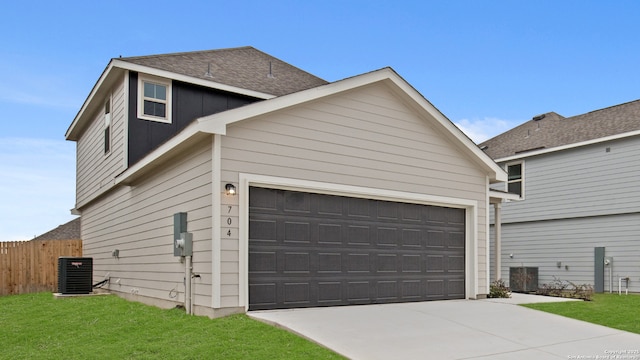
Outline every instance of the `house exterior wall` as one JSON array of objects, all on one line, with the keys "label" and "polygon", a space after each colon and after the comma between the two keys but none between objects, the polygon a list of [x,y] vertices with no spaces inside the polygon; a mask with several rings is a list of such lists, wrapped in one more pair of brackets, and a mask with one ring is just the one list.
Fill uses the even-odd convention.
[{"label": "house exterior wall", "polygon": [[[477,201],[477,220],[478,244],[477,253],[479,293],[486,294],[486,217],[487,185],[486,174],[427,123],[401,102],[384,84],[354,90],[248,121],[236,123],[228,127],[226,135],[222,137],[221,168],[221,190],[225,183],[239,183],[241,173],[387,190],[401,190],[409,193],[426,194]],[[241,304],[241,291],[237,283],[244,261],[239,258],[238,197],[223,199],[221,215],[222,232],[221,251],[221,303],[223,307]]]},{"label": "house exterior wall", "polygon": [[[577,283],[594,284],[594,247],[605,247],[606,256],[614,256],[614,288],[618,288],[616,276],[631,276],[631,290],[640,292],[640,189],[637,182],[640,177],[640,137],[631,137],[525,158],[525,201],[503,203],[502,208],[502,264],[501,279],[508,280],[509,267],[518,266],[539,267],[539,284],[551,282],[555,277]],[[561,268],[556,267],[558,262],[562,263]],[[495,281],[495,273],[490,278]],[[492,264],[496,260],[491,256]],[[608,290],[608,278],[605,283]],[[494,239],[492,230],[492,247]]]},{"label": "house exterior wall", "polygon": [[138,80],[139,74],[135,72],[129,72],[129,119],[133,119],[128,123],[128,166],[133,165],[162,143],[174,136],[197,118],[245,105],[258,100],[250,97],[207,88],[174,80],[172,81],[171,106],[171,123],[145,120],[138,118]]},{"label": "house exterior wall", "polygon": [[[94,258],[94,282],[110,276],[111,282],[104,288],[130,298],[168,307],[184,302],[184,283],[185,265],[173,253],[173,213],[187,212],[187,230],[193,234],[193,272],[201,276],[194,279],[193,288],[194,294],[193,303],[196,307],[196,313],[209,314],[205,308],[211,308],[211,255],[212,221],[211,174],[212,142],[210,136],[192,146],[181,155],[129,185],[120,185],[82,209],[82,232],[84,255]],[[112,251],[119,249],[119,258],[112,256]]]},{"label": "house exterior wall", "polygon": [[[104,107],[100,106],[98,111],[93,116],[93,120],[77,142],[76,157],[76,207],[81,206],[111,187],[115,176],[125,169],[126,144],[125,139],[126,116],[125,79],[123,78],[113,86],[109,92],[111,99],[111,150],[107,156],[104,151]],[[105,97],[99,100],[105,102],[107,98]]]}]

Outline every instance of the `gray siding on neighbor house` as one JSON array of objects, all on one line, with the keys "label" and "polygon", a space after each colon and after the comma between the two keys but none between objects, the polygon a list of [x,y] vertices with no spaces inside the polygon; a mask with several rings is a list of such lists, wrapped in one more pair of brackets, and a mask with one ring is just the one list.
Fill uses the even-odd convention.
[{"label": "gray siding on neighbor house", "polygon": [[[507,281],[510,266],[531,266],[540,268],[540,284],[552,281],[553,276],[576,283],[594,284],[594,247],[606,247],[606,256],[614,256],[614,276],[631,276],[632,291],[640,291],[640,160],[640,138],[633,137],[525,158],[525,201],[503,203],[502,208],[502,266],[501,277]],[[490,260],[493,267],[495,259],[493,255]],[[562,267],[557,269],[557,262],[562,262]],[[495,274],[491,274],[491,280],[495,280]],[[613,284],[617,287],[617,277]],[[610,286],[606,280],[606,290]],[[492,228],[492,247],[494,239]]]},{"label": "gray siding on neighbor house", "polygon": [[[104,150],[104,106],[100,106],[98,111],[93,115],[93,119],[87,128],[77,141],[76,182],[76,206],[79,207],[111,187],[114,177],[125,169],[125,163],[124,159],[126,152],[125,134],[126,118],[125,83],[124,78],[112,87],[111,114],[111,151],[106,156]],[[106,97],[95,101],[106,102]]]},{"label": "gray siding on neighbor house", "polygon": [[[100,281],[108,275],[111,279],[108,290],[150,297],[168,301],[184,301],[184,265],[173,254],[173,213],[187,212],[187,230],[193,234],[193,271],[201,276],[194,281],[194,305],[211,307],[212,280],[211,275],[211,229],[212,225],[211,168],[212,139],[208,137],[190,148],[190,150],[128,185],[118,185],[111,192],[88,205],[82,212],[82,232],[84,256],[94,257],[94,281]],[[119,249],[119,258],[112,257],[112,251]]]},{"label": "gray siding on neighbor house", "polygon": [[521,222],[573,217],[581,217],[640,212],[640,160],[640,137],[632,137],[523,159],[525,166],[525,201],[503,203],[503,223]]},{"label": "gray siding on neighbor house", "polygon": [[[486,293],[486,232],[486,175],[454,145],[406,106],[384,85],[378,84],[323,99],[229,126],[222,139],[221,188],[228,182],[239,183],[239,173],[243,173],[401,191],[478,201],[477,227],[478,245],[479,293]],[[221,302],[223,306],[237,306],[239,299],[237,276],[239,270],[237,238],[237,228],[223,226],[223,233],[230,229],[234,239],[222,243],[222,295]],[[225,223],[227,216],[223,211],[221,223]],[[238,224],[237,217],[231,217],[232,224]],[[235,201],[232,205],[237,206],[237,198],[223,201]],[[231,213],[237,214],[237,207]]]},{"label": "gray siding on neighbor house", "polygon": [[[502,261],[501,278],[508,282],[510,267],[539,267],[539,284],[549,283],[556,278],[573,282],[577,284],[594,284],[594,247],[605,247],[605,256],[613,258],[614,292],[618,287],[618,277],[630,277],[630,291],[640,292],[640,213],[569,219],[561,219],[529,223],[503,224]],[[609,290],[609,271],[605,268],[605,290]],[[561,262],[561,268],[557,267],[557,262]]]}]

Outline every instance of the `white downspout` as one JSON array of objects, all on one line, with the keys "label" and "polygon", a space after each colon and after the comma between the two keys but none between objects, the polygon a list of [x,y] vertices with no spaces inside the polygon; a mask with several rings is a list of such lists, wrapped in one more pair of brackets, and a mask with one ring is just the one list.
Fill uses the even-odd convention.
[{"label": "white downspout", "polygon": [[495,281],[500,280],[501,276],[501,203],[494,203],[494,222],[495,242],[494,246],[495,260]]},{"label": "white downspout", "polygon": [[192,294],[191,285],[192,279],[192,256],[186,256],[185,259],[185,308],[186,314],[192,314]]}]

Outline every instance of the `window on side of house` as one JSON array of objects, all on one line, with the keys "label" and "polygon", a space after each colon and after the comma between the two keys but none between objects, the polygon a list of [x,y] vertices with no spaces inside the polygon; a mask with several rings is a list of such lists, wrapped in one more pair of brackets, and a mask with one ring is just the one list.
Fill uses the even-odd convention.
[{"label": "window on side of house", "polygon": [[138,87],[138,118],[148,120],[171,123],[171,81],[169,80],[144,75],[140,75]]},{"label": "window on side of house", "polygon": [[112,127],[111,122],[111,99],[112,98],[108,97],[105,103],[104,108],[104,151],[105,155],[109,154],[111,149],[111,139],[112,141],[111,130]]},{"label": "window on side of house", "polygon": [[520,198],[524,198],[524,162],[519,162],[517,163],[511,163],[506,165],[506,170],[508,174],[507,190],[508,192],[518,194]]}]

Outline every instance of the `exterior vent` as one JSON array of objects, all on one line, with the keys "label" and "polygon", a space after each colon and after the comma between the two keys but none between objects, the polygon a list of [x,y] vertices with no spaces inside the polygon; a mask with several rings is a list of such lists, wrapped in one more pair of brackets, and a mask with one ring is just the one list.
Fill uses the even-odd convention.
[{"label": "exterior vent", "polygon": [[59,257],[58,262],[58,292],[62,294],[88,294],[92,292],[93,265],[93,259],[84,257]]}]

